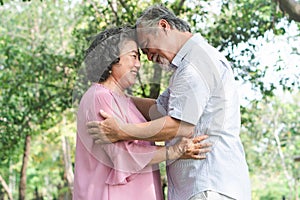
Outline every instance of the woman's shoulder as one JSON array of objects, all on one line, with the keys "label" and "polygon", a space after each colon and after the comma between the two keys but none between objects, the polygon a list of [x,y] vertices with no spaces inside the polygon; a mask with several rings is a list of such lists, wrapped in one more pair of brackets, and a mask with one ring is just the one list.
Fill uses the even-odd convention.
[{"label": "woman's shoulder", "polygon": [[93,83],[90,87],[87,92],[90,93],[99,95],[100,94],[104,96],[112,96],[111,91],[107,88],[101,84],[97,83]]},{"label": "woman's shoulder", "polygon": [[113,97],[111,93],[108,89],[104,87],[100,84],[96,83],[93,83],[87,90],[84,94],[81,99],[81,102],[91,102],[97,99],[100,100],[109,100],[113,98]]}]

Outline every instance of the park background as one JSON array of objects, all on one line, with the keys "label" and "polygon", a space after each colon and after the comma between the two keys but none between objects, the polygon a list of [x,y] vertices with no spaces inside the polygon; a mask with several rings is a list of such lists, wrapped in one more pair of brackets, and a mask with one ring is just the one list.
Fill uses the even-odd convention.
[{"label": "park background", "polygon": [[[300,95],[299,90],[300,38],[300,25],[299,0],[174,0],[166,1],[146,0],[140,1],[126,0],[73,0],[54,0],[10,1],[0,0],[0,7],[0,141],[0,199],[71,199],[75,148],[76,122],[76,107],[82,91],[78,80],[85,50],[88,44],[88,39],[107,27],[129,24],[133,24],[143,9],[155,3],[162,3],[173,10],[175,14],[189,22],[193,32],[199,32],[230,60],[240,91],[242,121],[241,136],[244,146],[251,176],[253,200],[278,200],[284,199],[295,200],[299,198],[300,161],[296,158],[300,155]],[[170,74],[161,70],[157,65],[146,61],[146,56],[142,56],[143,64],[139,78],[135,86],[127,92],[138,96],[154,98],[167,87]],[[164,164],[161,164],[163,180],[165,177]]]}]

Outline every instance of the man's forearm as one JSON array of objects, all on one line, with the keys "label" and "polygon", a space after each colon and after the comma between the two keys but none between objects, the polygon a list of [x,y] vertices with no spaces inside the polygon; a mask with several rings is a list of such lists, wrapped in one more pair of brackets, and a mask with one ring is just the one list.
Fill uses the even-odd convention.
[{"label": "man's forearm", "polygon": [[192,133],[194,126],[190,124],[173,118],[169,116],[166,116],[152,121],[136,124],[124,124],[120,125],[118,135],[120,136],[120,140],[137,140],[158,141],[164,141],[169,140],[175,137],[183,136],[188,137]]}]

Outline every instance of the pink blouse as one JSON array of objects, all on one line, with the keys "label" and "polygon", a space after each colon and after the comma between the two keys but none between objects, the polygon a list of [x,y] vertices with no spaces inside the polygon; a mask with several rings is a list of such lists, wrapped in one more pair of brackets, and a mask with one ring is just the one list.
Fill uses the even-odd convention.
[{"label": "pink blouse", "polygon": [[158,165],[146,166],[151,160],[155,152],[154,144],[149,142],[137,140],[101,145],[93,143],[93,140],[87,132],[86,124],[88,121],[103,120],[99,114],[100,109],[101,109],[113,116],[126,123],[137,123],[146,121],[130,99],[119,95],[99,84],[94,83],[87,91],[82,98],[79,107],[77,115],[77,140],[76,147],[75,170],[73,200],[128,200],[162,200],[163,198]]}]

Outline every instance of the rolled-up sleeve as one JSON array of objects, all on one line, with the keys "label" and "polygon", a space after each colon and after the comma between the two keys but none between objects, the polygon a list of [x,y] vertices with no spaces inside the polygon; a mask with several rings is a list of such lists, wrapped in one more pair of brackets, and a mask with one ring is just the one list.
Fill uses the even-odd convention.
[{"label": "rolled-up sleeve", "polygon": [[210,92],[205,80],[201,74],[192,66],[190,67],[179,68],[172,78],[171,83],[169,89],[170,94],[168,108],[168,115],[174,118],[196,125],[199,119],[203,112],[204,108],[208,101]]},{"label": "rolled-up sleeve", "polygon": [[169,89],[166,89],[163,93],[159,95],[156,101],[158,111],[163,115],[167,115],[168,107],[169,95],[170,97]]}]

